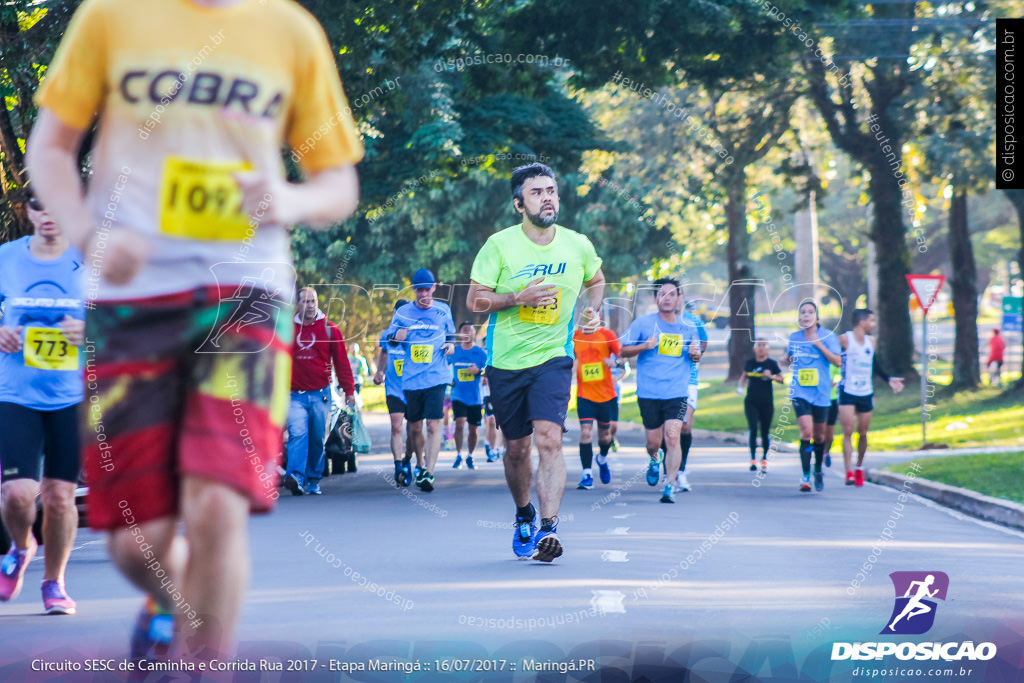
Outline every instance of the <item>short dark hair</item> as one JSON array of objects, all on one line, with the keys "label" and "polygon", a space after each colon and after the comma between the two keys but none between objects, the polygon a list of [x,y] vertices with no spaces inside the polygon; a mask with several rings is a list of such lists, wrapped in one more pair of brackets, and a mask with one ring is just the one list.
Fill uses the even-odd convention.
[{"label": "short dark hair", "polygon": [[462,327],[467,325],[474,326],[474,322],[467,320],[464,321],[459,324],[459,330]]},{"label": "short dark hair", "polygon": [[546,165],[541,163],[537,162],[521,166],[513,170],[510,181],[511,191],[513,198],[523,201],[522,187],[527,179],[535,177],[544,176],[552,178],[556,183],[557,189],[557,179],[552,169]]},{"label": "short dark hair", "polygon": [[852,317],[852,321],[853,327],[857,325],[863,320],[874,314],[874,312],[870,309],[865,308],[863,309],[857,309],[853,312]]},{"label": "short dark hair", "polygon": [[817,317],[819,313],[818,307],[816,302],[810,299],[802,300],[798,306],[798,314],[800,309],[805,305],[811,305],[814,309]]},{"label": "short dark hair", "polygon": [[659,278],[653,282],[654,292],[655,297],[662,286],[669,284],[674,285],[677,294],[681,294],[681,287],[679,281],[674,278]]},{"label": "short dark hair", "polygon": [[410,302],[406,299],[400,298],[395,302],[393,310],[396,311],[402,306]]}]

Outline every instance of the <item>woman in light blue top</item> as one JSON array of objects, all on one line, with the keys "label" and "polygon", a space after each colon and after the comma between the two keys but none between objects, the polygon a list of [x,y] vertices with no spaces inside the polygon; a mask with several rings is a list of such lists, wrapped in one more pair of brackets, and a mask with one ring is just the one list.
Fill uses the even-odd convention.
[{"label": "woman in light blue top", "polygon": [[793,371],[790,387],[790,398],[797,416],[800,433],[800,453],[803,476],[800,486],[801,491],[807,492],[811,491],[810,476],[811,453],[815,458],[814,490],[821,491],[824,485],[822,470],[826,420],[831,401],[830,365],[840,366],[842,349],[834,332],[821,327],[816,303],[809,300],[801,303],[798,310],[800,330],[790,335],[784,363],[788,363]]}]

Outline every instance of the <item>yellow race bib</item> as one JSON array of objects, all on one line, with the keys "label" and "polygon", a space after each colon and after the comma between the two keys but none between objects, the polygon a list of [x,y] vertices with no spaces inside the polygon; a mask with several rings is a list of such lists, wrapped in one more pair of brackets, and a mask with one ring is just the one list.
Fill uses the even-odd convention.
[{"label": "yellow race bib", "polygon": [[250,217],[242,210],[242,194],[231,174],[253,168],[246,162],[215,162],[194,160],[172,156],[165,161],[160,192],[160,229],[162,233],[175,237],[201,240],[238,241],[251,236]]},{"label": "yellow race bib", "polygon": [[55,370],[74,371],[79,369],[79,355],[78,348],[70,343],[60,329],[53,328],[30,327],[25,330],[26,334],[23,350],[26,367],[47,370]]},{"label": "yellow race bib", "polygon": [[457,382],[471,382],[475,380],[476,375],[467,368],[457,368]]},{"label": "yellow race bib", "polygon": [[412,345],[410,355],[411,361],[414,363],[428,363],[432,362],[433,345],[418,344],[416,345]]},{"label": "yellow race bib", "polygon": [[594,382],[602,380],[604,377],[604,369],[605,365],[602,361],[597,363],[582,364],[581,370],[582,382]]},{"label": "yellow race bib", "polygon": [[658,353],[662,355],[673,356],[677,357],[681,356],[683,347],[682,334],[666,334],[662,333],[659,338]]},{"label": "yellow race bib", "polygon": [[560,315],[561,289],[556,292],[554,303],[543,306],[536,307],[526,306],[519,306],[519,319],[521,322],[546,325],[553,325],[558,322]]},{"label": "yellow race bib", "polygon": [[805,368],[798,370],[797,380],[799,385],[804,387],[811,386],[817,386],[819,382],[818,368]]},{"label": "yellow race bib", "polygon": [[395,370],[397,378],[402,376],[402,372],[404,361],[404,359],[395,359],[394,363]]}]

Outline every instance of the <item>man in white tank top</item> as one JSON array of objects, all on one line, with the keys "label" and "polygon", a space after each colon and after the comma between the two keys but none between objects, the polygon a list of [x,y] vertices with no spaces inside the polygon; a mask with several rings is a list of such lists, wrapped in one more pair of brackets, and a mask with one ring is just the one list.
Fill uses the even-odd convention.
[{"label": "man in white tank top", "polygon": [[[847,485],[863,486],[864,480],[862,466],[867,447],[867,432],[870,425],[873,408],[873,377],[877,375],[889,383],[894,392],[898,393],[903,390],[903,378],[890,377],[881,367],[876,356],[872,335],[876,327],[876,319],[872,310],[858,309],[853,312],[853,329],[838,337],[842,350],[842,379],[839,392],[839,418],[843,428],[843,453]],[[856,469],[851,471],[852,435],[855,418],[858,435],[858,455]]]}]

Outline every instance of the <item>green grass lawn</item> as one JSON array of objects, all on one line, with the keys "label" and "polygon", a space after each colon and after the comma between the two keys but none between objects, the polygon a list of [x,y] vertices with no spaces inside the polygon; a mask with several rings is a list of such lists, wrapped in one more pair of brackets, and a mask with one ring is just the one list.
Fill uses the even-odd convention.
[{"label": "green grass lawn", "polygon": [[[936,390],[927,424],[927,441],[956,447],[999,446],[1024,444],[1024,404],[1018,396],[1002,395],[1001,389],[986,387],[974,391],[949,394],[946,388],[939,386]],[[921,447],[920,385],[914,384],[897,395],[886,387],[877,389],[870,438],[871,450],[913,450]],[[695,428],[737,433],[746,433],[746,423],[743,411],[743,398],[735,393],[735,386],[716,380],[700,384],[699,408],[695,420]],[[784,413],[782,408],[787,402],[787,388],[776,384],[774,393],[776,410],[774,427],[785,413],[791,423],[785,427],[785,440],[796,442],[799,438],[794,414],[791,409]],[[620,410],[620,420],[640,423],[635,394],[630,387],[625,391]],[[575,399],[569,416],[575,418]]]},{"label": "green grass lawn", "polygon": [[889,467],[891,471],[907,474],[915,463],[921,468],[915,472],[922,478],[954,486],[966,488],[991,496],[1005,499],[1024,504],[1024,451],[1008,453],[967,455],[923,458]]}]

